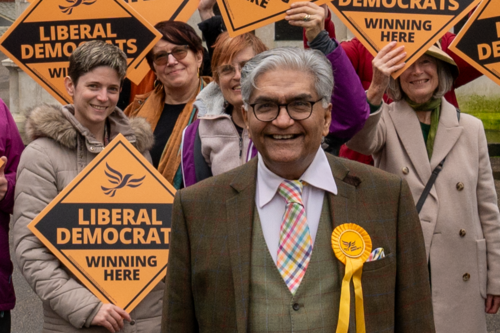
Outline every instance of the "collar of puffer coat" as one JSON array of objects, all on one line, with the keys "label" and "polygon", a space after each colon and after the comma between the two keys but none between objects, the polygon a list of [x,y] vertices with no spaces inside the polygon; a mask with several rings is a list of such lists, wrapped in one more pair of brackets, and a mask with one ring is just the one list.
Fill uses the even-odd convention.
[{"label": "collar of puffer coat", "polygon": [[[44,104],[31,109],[28,113],[25,125],[25,129],[28,139],[31,141],[41,137],[47,137],[52,139],[64,146],[70,149],[76,149],[78,142],[78,134],[84,137],[88,147],[100,148],[102,145],[90,132],[87,128],[80,124],[74,115],[74,107],[72,104],[64,106]],[[108,121],[110,126],[110,140],[114,139],[120,133],[142,153],[150,150],[153,145],[154,139],[150,126],[145,119],[139,117],[132,119],[128,119],[120,109],[116,108],[108,117]]]}]

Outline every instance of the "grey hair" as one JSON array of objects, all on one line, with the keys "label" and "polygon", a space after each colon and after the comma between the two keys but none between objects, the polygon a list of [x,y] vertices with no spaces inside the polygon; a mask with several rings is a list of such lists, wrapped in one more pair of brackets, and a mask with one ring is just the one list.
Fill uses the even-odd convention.
[{"label": "grey hair", "polygon": [[79,78],[97,67],[104,66],[110,67],[116,71],[122,83],[124,79],[127,69],[127,56],[121,49],[116,46],[107,43],[101,40],[93,40],[82,44],[77,48],[74,51],[69,58],[69,63],[68,74],[75,85],[77,84]]},{"label": "grey hair", "polygon": [[[441,99],[446,93],[452,89],[454,79],[453,78],[449,65],[440,60],[436,58],[432,58],[436,60],[437,69],[438,77],[438,86],[435,91],[432,97],[436,99]],[[395,101],[399,101],[403,99],[406,95],[401,88],[399,76],[395,81],[391,76],[388,89],[388,93],[389,97]]]},{"label": "grey hair", "polygon": [[256,85],[257,78],[267,72],[280,69],[300,71],[310,75],[314,80],[316,92],[322,100],[322,105],[326,108],[330,102],[334,84],[334,81],[331,64],[325,56],[319,51],[310,49],[306,50],[298,48],[286,47],[277,48],[260,53],[246,63],[241,72],[241,91],[245,109],[248,110],[249,99],[255,89],[259,89]]}]

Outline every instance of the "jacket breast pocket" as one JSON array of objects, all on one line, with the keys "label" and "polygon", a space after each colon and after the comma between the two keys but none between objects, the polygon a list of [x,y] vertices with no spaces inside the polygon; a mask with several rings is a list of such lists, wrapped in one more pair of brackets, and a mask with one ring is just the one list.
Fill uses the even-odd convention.
[{"label": "jacket breast pocket", "polygon": [[392,253],[390,253],[383,258],[378,260],[367,262],[364,263],[363,268],[363,272],[369,272],[377,270],[394,263],[394,257]]}]

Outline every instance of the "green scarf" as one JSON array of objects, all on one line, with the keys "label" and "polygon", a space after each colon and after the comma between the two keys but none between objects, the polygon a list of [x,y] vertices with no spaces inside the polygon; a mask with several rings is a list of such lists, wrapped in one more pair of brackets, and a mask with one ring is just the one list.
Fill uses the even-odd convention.
[{"label": "green scarf", "polygon": [[435,99],[431,98],[431,99],[424,103],[416,103],[411,100],[405,96],[405,100],[410,106],[415,111],[426,111],[431,110],[432,114],[431,115],[431,125],[429,133],[426,144],[427,151],[429,160],[430,160],[432,156],[434,143],[439,121],[440,115],[441,99]]}]

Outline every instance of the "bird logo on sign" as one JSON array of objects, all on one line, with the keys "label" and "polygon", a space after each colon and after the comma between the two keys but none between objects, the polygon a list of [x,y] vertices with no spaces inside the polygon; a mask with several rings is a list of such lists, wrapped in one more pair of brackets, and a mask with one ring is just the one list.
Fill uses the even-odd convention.
[{"label": "bird logo on sign", "polygon": [[127,174],[124,176],[118,171],[110,167],[108,163],[106,163],[107,170],[105,170],[105,174],[109,177],[109,182],[117,186],[108,188],[103,186],[101,188],[105,194],[109,196],[113,198],[117,190],[127,187],[135,188],[141,186],[145,176],[138,178],[132,179],[133,174]]},{"label": "bird logo on sign", "polygon": [[71,5],[66,7],[64,6],[59,5],[59,7],[63,13],[70,15],[72,14],[73,9],[81,5],[90,5],[96,2],[98,0],[67,0],[65,1],[71,4]]}]

